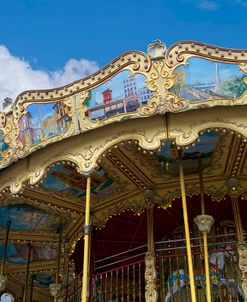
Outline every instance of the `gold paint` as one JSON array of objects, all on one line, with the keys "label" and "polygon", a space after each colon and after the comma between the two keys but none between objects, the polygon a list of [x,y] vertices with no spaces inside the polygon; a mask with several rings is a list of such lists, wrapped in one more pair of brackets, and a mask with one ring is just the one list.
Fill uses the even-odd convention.
[{"label": "gold paint", "polygon": [[188,219],[187,206],[186,199],[186,195],[184,177],[183,165],[182,156],[182,151],[178,149],[179,161],[179,168],[180,182],[182,201],[183,214],[185,231],[186,242],[187,258],[188,264],[188,268],[190,279],[190,288],[191,300],[192,302],[196,302],[196,295],[195,284],[193,267],[192,258],[191,246],[190,239],[190,233]]},{"label": "gold paint", "polygon": [[[84,237],[84,252],[83,269],[82,288],[82,302],[87,302],[88,278],[89,278],[89,266],[90,266],[88,262],[89,258],[89,236],[88,232],[85,232]],[[90,194],[91,186],[91,178],[87,176],[86,198],[86,205],[85,222],[85,226],[88,227],[89,227],[90,221],[90,198],[91,192]]]}]

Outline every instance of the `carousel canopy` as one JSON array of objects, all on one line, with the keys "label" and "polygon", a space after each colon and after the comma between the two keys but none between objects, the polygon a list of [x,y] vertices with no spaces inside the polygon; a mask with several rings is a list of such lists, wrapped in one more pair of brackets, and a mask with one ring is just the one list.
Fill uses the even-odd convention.
[{"label": "carousel canopy", "polygon": [[[120,56],[94,74],[62,87],[47,90],[27,91],[19,95],[12,105],[7,104],[0,116],[0,201],[0,227],[1,239],[5,236],[7,222],[11,221],[6,273],[21,282],[26,269],[28,242],[32,243],[31,271],[35,285],[42,290],[54,281],[54,271],[56,267],[56,248],[58,241],[58,230],[62,226],[63,232],[62,265],[75,248],[77,242],[82,237],[85,207],[86,177],[91,174],[91,222],[98,229],[103,228],[112,217],[129,210],[139,215],[151,204],[164,209],[163,228],[158,237],[162,238],[164,232],[171,232],[172,228],[181,224],[180,214],[176,204],[181,195],[179,183],[179,169],[177,159],[177,147],[182,148],[187,195],[195,199],[189,211],[196,213],[196,197],[200,192],[198,171],[200,160],[203,168],[204,193],[215,202],[224,200],[233,188],[227,185],[227,179],[238,178],[238,193],[243,199],[247,198],[246,138],[247,134],[246,118],[247,110],[247,50],[226,49],[192,41],[184,41],[173,45],[168,49],[158,40],[149,45],[147,54],[137,51],[130,51]],[[129,244],[123,233],[118,233],[116,227],[134,219],[128,226],[136,228],[135,218],[125,214],[121,219],[116,217],[114,226],[110,226],[112,238],[121,243],[116,247],[103,248],[98,242],[97,258],[119,251],[122,243],[123,250]],[[230,219],[231,214],[225,202],[225,217],[220,207],[213,209],[215,216]],[[140,232],[135,243],[142,244],[146,233]],[[3,257],[3,246],[0,246],[0,257]],[[103,233],[101,241],[108,235]]]}]

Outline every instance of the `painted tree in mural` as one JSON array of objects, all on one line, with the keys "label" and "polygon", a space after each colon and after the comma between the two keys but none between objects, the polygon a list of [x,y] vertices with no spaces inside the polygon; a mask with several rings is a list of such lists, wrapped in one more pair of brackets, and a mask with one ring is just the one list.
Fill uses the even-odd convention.
[{"label": "painted tree in mural", "polygon": [[2,131],[0,131],[0,159],[1,159],[7,156],[7,151],[9,147],[9,146],[4,140],[4,136]]},{"label": "painted tree in mural", "polygon": [[85,100],[83,104],[85,106],[89,107],[90,105],[90,103],[92,99],[92,93],[89,89],[88,95]]},{"label": "painted tree in mural", "polygon": [[[88,92],[88,94],[83,104],[85,106],[88,108],[90,108],[90,103],[92,99],[92,93],[90,89]],[[89,115],[87,110],[85,113],[86,117],[87,116]]]},{"label": "painted tree in mural", "polygon": [[243,81],[246,77],[246,75],[242,75],[242,76],[231,78],[233,79],[227,80],[221,83],[217,90],[217,94],[227,97],[239,97],[245,92],[247,88],[245,83]]},{"label": "painted tree in mural", "polygon": [[176,70],[174,71],[175,77],[175,84],[173,88],[174,93],[175,93],[181,97],[181,88],[185,87],[186,83],[186,72],[180,70]]}]

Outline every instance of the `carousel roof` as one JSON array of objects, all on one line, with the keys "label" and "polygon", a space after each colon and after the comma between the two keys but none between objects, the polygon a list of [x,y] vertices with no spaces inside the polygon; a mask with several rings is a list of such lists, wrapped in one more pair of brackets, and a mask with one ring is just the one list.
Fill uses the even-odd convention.
[{"label": "carousel roof", "polygon": [[[106,225],[108,220],[128,209],[140,215],[151,201],[158,206],[164,208],[164,229],[171,233],[171,226],[177,226],[179,218],[176,202],[180,196],[179,175],[177,159],[177,147],[183,147],[183,158],[187,196],[197,196],[200,191],[198,170],[201,159],[203,171],[204,191],[214,201],[224,200],[229,192],[226,182],[230,177],[237,177],[240,181],[238,192],[244,200],[247,196],[246,132],[247,94],[246,89],[247,51],[221,48],[196,42],[186,41],[174,44],[167,50],[162,42],[156,41],[148,47],[148,54],[137,51],[125,53],[91,76],[56,89],[23,92],[17,97],[10,111],[0,114],[0,202],[0,235],[4,238],[7,222],[11,220],[10,239],[6,272],[19,281],[26,268],[27,254],[27,241],[34,245],[31,270],[36,285],[45,289],[53,280],[53,272],[56,266],[56,247],[58,240],[57,229],[63,225],[63,259],[73,252],[77,241],[81,238],[84,215],[86,178],[90,174],[92,179],[91,196],[91,221],[99,229]],[[113,225],[105,236],[119,237],[119,241],[127,241],[122,234],[115,232]],[[97,257],[113,252],[102,247],[99,242]],[[125,214],[122,223],[117,216],[111,220],[117,225],[132,220]],[[191,206],[191,213],[196,211],[196,206]],[[0,246],[0,258],[3,254],[3,246]],[[221,215],[219,208],[216,215]]]}]

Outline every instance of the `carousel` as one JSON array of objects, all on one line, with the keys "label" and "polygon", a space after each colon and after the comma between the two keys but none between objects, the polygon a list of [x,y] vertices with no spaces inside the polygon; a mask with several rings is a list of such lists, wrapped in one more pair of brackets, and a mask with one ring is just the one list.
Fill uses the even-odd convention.
[{"label": "carousel", "polygon": [[0,116],[0,255],[1,260],[0,277],[0,302],[7,302],[179,302],[240,302],[247,301],[247,245],[245,239],[247,227],[247,50],[227,49],[192,41],[179,42],[167,48],[163,42],[156,40],[148,46],[147,53],[132,51],[123,54],[94,74],[62,87],[46,90],[34,90],[21,93],[13,103],[7,98]]}]

